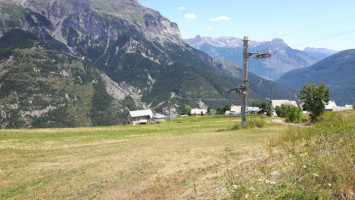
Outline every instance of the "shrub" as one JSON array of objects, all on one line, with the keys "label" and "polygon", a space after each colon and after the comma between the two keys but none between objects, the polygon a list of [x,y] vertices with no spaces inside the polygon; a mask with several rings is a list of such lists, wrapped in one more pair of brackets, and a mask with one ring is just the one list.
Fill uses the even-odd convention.
[{"label": "shrub", "polygon": [[278,117],[286,118],[288,109],[289,109],[290,105],[284,104],[282,104],[281,107],[277,106],[276,105],[275,111]]},{"label": "shrub", "polygon": [[187,105],[184,105],[184,106],[181,113],[183,115],[190,115],[191,111],[191,106]]},{"label": "shrub", "polygon": [[286,122],[294,122],[298,123],[302,121],[302,113],[301,109],[295,106],[290,106],[287,112],[286,117]]},{"label": "shrub", "polygon": [[220,115],[224,115],[226,111],[227,111],[231,109],[230,106],[226,105],[224,106],[219,106],[217,109],[217,114]]},{"label": "shrub", "polygon": [[267,106],[266,109],[267,116],[270,116],[268,117],[272,116],[272,110],[271,106]]},{"label": "shrub", "polygon": [[276,113],[278,116],[279,117],[286,118],[286,122],[294,122],[298,123],[302,121],[302,113],[301,109],[297,107],[292,105],[282,104],[281,107],[277,106],[276,109]]}]

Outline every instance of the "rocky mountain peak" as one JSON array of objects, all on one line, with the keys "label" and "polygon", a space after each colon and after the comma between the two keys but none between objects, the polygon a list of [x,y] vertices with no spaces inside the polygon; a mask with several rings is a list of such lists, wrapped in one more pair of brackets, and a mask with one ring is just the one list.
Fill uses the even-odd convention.
[{"label": "rocky mountain peak", "polygon": [[[15,3],[31,10],[47,18],[51,23],[52,27],[48,30],[52,36],[61,42],[67,44],[65,36],[62,32],[64,22],[70,18],[77,16],[80,18],[84,16],[89,18],[88,13],[102,17],[109,18],[109,17],[126,21],[132,26],[135,26],[150,41],[158,42],[163,46],[166,42],[175,43],[179,45],[185,45],[181,37],[179,29],[177,24],[169,21],[169,20],[158,12],[148,8],[143,7],[137,0],[12,0],[14,1],[6,0],[0,0],[0,2]],[[80,19],[78,26],[84,26],[83,22],[86,19]],[[76,27],[80,29],[87,29],[87,27]],[[98,23],[98,20],[90,22],[93,23]]]},{"label": "rocky mountain peak", "polygon": [[291,48],[281,39],[279,38],[275,38],[269,42],[270,47],[285,48]]},{"label": "rocky mountain peak", "polygon": [[206,37],[202,37],[199,35],[198,34],[195,38],[189,39],[184,40],[193,47],[195,48],[199,48],[203,45],[206,44],[211,45],[217,47],[229,47],[233,48],[243,46],[242,39],[241,39],[229,36],[223,36],[218,38]]}]

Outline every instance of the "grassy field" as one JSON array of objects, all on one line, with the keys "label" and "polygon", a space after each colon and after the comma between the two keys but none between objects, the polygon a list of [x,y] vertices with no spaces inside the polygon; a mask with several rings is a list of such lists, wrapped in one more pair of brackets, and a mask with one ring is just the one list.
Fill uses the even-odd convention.
[{"label": "grassy field", "polygon": [[255,158],[266,156],[264,151],[265,141],[279,133],[281,129],[276,126],[261,129],[239,130],[229,130],[241,119],[234,117],[210,117],[206,116],[172,120],[171,124],[166,123],[158,125],[64,129],[12,130],[0,130],[0,199],[92,199],[165,199],[222,198],[228,196],[225,174],[227,169],[226,158],[226,150],[235,162],[246,162]]},{"label": "grassy field", "polygon": [[[312,149],[303,149],[319,143],[317,139],[307,136],[305,132],[314,128],[301,128],[269,123],[271,119],[266,119],[264,128],[236,129],[235,124],[240,122],[240,118],[227,116],[217,117],[205,116],[172,120],[171,124],[165,123],[158,125],[62,129],[0,130],[0,199],[232,199],[293,199],[297,197],[310,197],[306,195],[292,193],[293,189],[302,191],[299,187],[305,186],[309,178],[298,179],[304,173],[297,170],[305,165],[311,169],[311,160],[308,164],[294,156],[307,152],[309,156],[314,154]],[[336,177],[343,170],[350,179],[340,182],[332,181],[333,184],[343,189],[339,194],[350,195],[353,187],[354,136],[355,112],[339,115],[351,117],[336,117],[349,124],[346,143],[342,139],[334,140],[327,138],[332,145],[324,145],[335,150],[338,145],[345,145],[344,153],[348,154],[338,158],[336,152],[331,155],[337,156],[336,162],[344,158],[342,165],[346,167],[331,171]],[[328,187],[328,180],[335,177],[327,177],[325,182],[319,186],[313,181],[316,194],[322,197],[332,197],[332,190],[324,192],[323,187]],[[320,177],[329,172],[325,166],[323,171],[308,171],[310,178],[315,177],[312,173],[316,173]],[[295,179],[303,184],[297,185]],[[339,144],[333,141],[344,142]],[[310,144],[306,145],[309,138]],[[318,160],[313,162],[322,163]]]}]

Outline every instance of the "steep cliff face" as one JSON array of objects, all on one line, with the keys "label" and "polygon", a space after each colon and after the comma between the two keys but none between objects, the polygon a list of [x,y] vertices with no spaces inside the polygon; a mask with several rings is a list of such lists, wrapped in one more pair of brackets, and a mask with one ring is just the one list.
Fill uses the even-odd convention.
[{"label": "steep cliff face", "polygon": [[[122,0],[118,1],[108,0],[57,0],[49,0],[45,1],[39,0],[28,0],[23,3],[24,7],[28,8],[46,17],[54,26],[54,30],[51,30],[51,34],[54,35],[59,39],[61,39],[61,30],[66,27],[63,22],[69,18],[75,18],[86,21],[79,21],[82,23],[77,23],[78,27],[84,28],[82,34],[90,34],[94,36],[99,35],[100,31],[95,31],[98,29],[91,29],[94,28],[105,28],[104,30],[110,39],[114,39],[117,35],[112,33],[114,31],[114,25],[109,27],[104,26],[102,27],[98,26],[101,21],[105,18],[109,20],[113,18],[123,20],[134,26],[139,32],[143,34],[146,39],[164,44],[166,42],[171,42],[179,44],[183,44],[177,24],[171,22],[156,11],[144,7],[134,0]],[[88,17],[93,20],[89,24]],[[100,15],[101,19],[97,16],[89,16],[92,15]],[[92,27],[85,27],[88,25],[92,25]]]},{"label": "steep cliff face", "polygon": [[[27,0],[19,4],[25,7],[23,16],[16,19],[19,23],[17,27],[34,33],[40,35],[48,40],[53,38],[58,41],[66,45],[70,52],[79,57],[85,57],[94,62],[98,60],[107,53],[107,49],[112,48],[116,49],[117,54],[129,54],[139,52],[141,55],[161,64],[171,64],[174,56],[183,51],[186,56],[193,57],[197,57],[208,65],[212,65],[212,60],[209,56],[190,47],[185,44],[181,37],[177,24],[171,22],[158,12],[141,6],[137,1],[125,0],[116,1],[108,0],[99,1],[89,0]],[[151,50],[147,48],[147,44],[156,49]]]}]

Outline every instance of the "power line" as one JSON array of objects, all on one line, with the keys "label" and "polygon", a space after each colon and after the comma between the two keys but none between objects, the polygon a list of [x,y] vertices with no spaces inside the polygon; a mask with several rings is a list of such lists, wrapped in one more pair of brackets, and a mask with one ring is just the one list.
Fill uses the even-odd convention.
[{"label": "power line", "polygon": [[353,32],[355,32],[355,29],[348,31],[340,33],[339,33],[325,37],[317,39],[310,41],[295,45],[293,47],[301,46],[307,44],[320,41],[323,40],[331,38],[342,35]]},{"label": "power line", "polygon": [[[352,30],[351,30],[340,33],[335,34],[321,38],[320,38],[306,42],[291,46],[289,47],[292,48],[293,48],[307,44],[316,42],[327,39],[335,37],[346,34],[353,32],[355,32],[355,29],[354,29]],[[278,49],[270,54],[272,54],[272,55],[280,51],[286,49],[284,48],[280,48],[282,49]]]},{"label": "power line", "polygon": [[345,18],[330,22],[322,24],[312,26],[298,30],[291,32],[279,35],[276,37],[279,37],[291,35],[293,34],[302,32],[310,30],[321,27],[329,25],[338,23],[344,21],[349,20],[355,18],[355,16],[353,16]]}]

